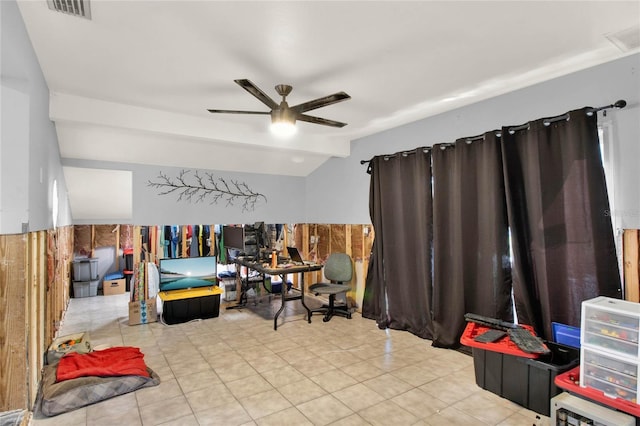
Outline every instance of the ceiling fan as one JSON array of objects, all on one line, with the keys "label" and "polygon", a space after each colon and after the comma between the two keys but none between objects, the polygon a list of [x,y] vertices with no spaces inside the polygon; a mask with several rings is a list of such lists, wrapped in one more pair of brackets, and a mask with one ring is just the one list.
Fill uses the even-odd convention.
[{"label": "ceiling fan", "polygon": [[282,101],[278,104],[253,83],[246,79],[236,79],[235,82],[271,109],[269,112],[263,111],[244,111],[230,110],[208,109],[209,112],[214,113],[253,114],[258,114],[271,115],[272,123],[272,127],[281,126],[287,126],[295,131],[295,122],[300,121],[340,128],[348,124],[305,114],[305,112],[337,103],[351,98],[344,92],[340,92],[296,105],[290,107],[286,101],[286,97],[292,90],[292,86],[283,84],[276,85],[275,90],[282,97]]}]

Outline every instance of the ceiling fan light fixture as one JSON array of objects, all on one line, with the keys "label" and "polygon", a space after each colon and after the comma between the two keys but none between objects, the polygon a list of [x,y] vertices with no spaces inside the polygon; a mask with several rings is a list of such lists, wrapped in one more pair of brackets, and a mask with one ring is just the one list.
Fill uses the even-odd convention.
[{"label": "ceiling fan light fixture", "polygon": [[284,137],[284,138],[293,136],[296,132],[296,127],[294,123],[283,121],[277,122],[272,122],[270,130],[274,134],[279,137]]},{"label": "ceiling fan light fixture", "polygon": [[295,116],[289,108],[285,107],[278,109],[274,109],[271,113],[272,122],[271,127],[271,132],[277,136],[282,137],[291,137],[296,133]]}]

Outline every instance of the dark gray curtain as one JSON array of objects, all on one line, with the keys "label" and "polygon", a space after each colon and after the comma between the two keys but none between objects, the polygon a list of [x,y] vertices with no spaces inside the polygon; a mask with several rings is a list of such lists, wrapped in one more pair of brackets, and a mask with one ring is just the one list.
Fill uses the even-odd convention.
[{"label": "dark gray curtain", "polygon": [[604,173],[600,155],[596,115],[589,117],[584,109],[568,113],[568,118],[546,125],[543,119],[529,123],[528,128],[518,130],[502,128],[502,149],[509,221],[513,248],[513,282],[518,322],[534,326],[538,334],[551,340],[551,321],[576,326],[580,326],[580,309],[582,301],[600,295],[621,298],[621,288],[610,218],[607,214],[609,208]]},{"label": "dark gray curtain", "polygon": [[375,234],[375,238],[366,281],[362,316],[377,320],[379,327],[405,330],[424,338],[432,338],[431,307],[432,248],[432,208],[431,157],[429,151],[419,148],[413,151],[386,156],[374,157],[371,161],[370,212]]},{"label": "dark gray curtain", "polygon": [[435,145],[432,151],[432,163],[434,182],[433,209],[434,259],[433,314],[434,332],[433,345],[441,347],[457,347],[466,324],[463,314],[470,312],[506,320],[512,320],[510,259],[508,237],[508,228],[500,143],[494,132],[487,132],[482,139],[469,143],[464,139],[459,140],[453,145]]}]

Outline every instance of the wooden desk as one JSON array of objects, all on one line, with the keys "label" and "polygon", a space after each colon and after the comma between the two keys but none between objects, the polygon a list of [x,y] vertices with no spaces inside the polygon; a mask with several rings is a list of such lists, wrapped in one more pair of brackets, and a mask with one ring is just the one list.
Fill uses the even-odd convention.
[{"label": "wooden desk", "polygon": [[[256,271],[263,275],[277,275],[282,279],[281,294],[281,298],[282,302],[281,306],[274,317],[274,330],[277,330],[277,321],[278,317],[284,309],[286,302],[297,300],[301,300],[302,305],[306,309],[308,322],[311,323],[311,311],[306,305],[304,301],[304,295],[305,291],[304,282],[304,273],[322,269],[323,265],[318,264],[308,265],[279,265],[275,268],[271,268],[269,264],[264,264],[255,260],[242,257],[238,257],[233,261],[239,266],[245,266],[247,269],[247,284],[248,282],[248,270],[251,269]],[[287,275],[293,273],[302,273],[301,277],[299,295],[287,295]],[[246,291],[243,287],[242,291]]]}]

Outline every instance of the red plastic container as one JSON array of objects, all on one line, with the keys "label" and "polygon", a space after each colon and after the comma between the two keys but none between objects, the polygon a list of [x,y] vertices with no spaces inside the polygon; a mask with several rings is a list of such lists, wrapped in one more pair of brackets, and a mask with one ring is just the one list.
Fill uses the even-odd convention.
[{"label": "red plastic container", "polygon": [[[524,352],[506,336],[496,342],[490,343],[481,343],[474,340],[475,337],[491,329],[473,322],[468,322],[466,327],[460,340],[461,344],[474,348],[482,349],[495,352],[528,358],[535,359],[539,357],[539,354],[533,354]],[[521,325],[530,331],[534,336],[533,328],[527,325]]]},{"label": "red plastic container", "polygon": [[631,402],[622,398],[612,398],[605,395],[602,391],[588,387],[581,387],[579,383],[580,371],[579,366],[555,377],[555,383],[558,387],[570,392],[581,396],[591,400],[635,416],[640,418],[640,405]]}]

